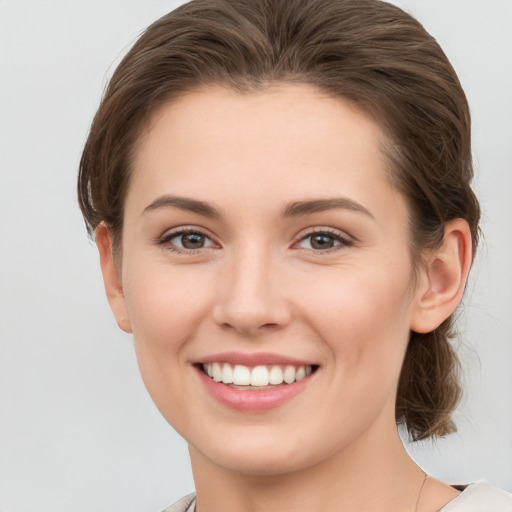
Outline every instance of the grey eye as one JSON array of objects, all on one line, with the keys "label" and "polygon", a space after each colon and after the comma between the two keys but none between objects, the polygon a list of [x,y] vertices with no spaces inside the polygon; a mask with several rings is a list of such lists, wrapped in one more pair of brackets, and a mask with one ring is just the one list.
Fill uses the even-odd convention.
[{"label": "grey eye", "polygon": [[347,238],[340,233],[335,233],[328,231],[319,231],[315,232],[311,232],[303,237],[297,244],[297,247],[318,252],[326,251],[333,249],[347,247],[351,246],[353,243],[351,239]]},{"label": "grey eye", "polygon": [[336,240],[332,236],[325,234],[316,234],[310,236],[310,244],[313,249],[322,250],[329,249],[333,247],[340,242]]},{"label": "grey eye", "polygon": [[201,234],[197,233],[190,233],[188,234],[184,234],[180,236],[182,247],[189,249],[196,249],[204,247],[205,243],[205,236]]},{"label": "grey eye", "polygon": [[165,242],[179,249],[196,250],[212,246],[213,242],[203,233],[193,231],[195,232],[180,232],[176,233],[169,237],[166,237]]}]

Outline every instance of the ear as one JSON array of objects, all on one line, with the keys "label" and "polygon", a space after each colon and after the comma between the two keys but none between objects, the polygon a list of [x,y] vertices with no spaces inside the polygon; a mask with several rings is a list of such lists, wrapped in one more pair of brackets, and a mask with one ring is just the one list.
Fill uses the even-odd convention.
[{"label": "ear", "polygon": [[411,330],[420,333],[431,332],[453,313],[461,300],[472,261],[472,254],[471,233],[468,223],[462,219],[455,219],[446,223],[443,243],[440,248],[429,254],[424,268],[418,281],[415,304],[411,322]]},{"label": "ear", "polygon": [[112,241],[109,230],[103,222],[98,225],[95,231],[95,236],[100,258],[100,262],[106,294],[111,308],[113,312],[119,327],[124,331],[128,333],[132,333],[132,330],[125,302],[120,273],[114,257]]}]

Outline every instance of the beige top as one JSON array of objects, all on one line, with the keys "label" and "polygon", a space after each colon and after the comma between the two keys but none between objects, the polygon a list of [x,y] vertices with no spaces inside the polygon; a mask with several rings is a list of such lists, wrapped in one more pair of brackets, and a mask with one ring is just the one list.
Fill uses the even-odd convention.
[{"label": "beige top", "polygon": [[[467,486],[464,491],[442,508],[439,512],[512,512],[512,494],[492,486],[486,482],[481,481]],[[195,494],[193,493],[186,496],[171,506],[166,508],[162,512],[195,512]]]}]

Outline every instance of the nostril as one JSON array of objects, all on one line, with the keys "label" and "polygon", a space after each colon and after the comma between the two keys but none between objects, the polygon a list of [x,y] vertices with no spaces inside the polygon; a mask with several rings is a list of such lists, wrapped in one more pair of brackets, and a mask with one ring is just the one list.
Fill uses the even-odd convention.
[{"label": "nostril", "polygon": [[256,289],[256,285],[252,286],[242,286],[242,284],[221,289],[217,296],[211,313],[214,321],[226,331],[236,331],[245,335],[253,335],[259,332],[268,332],[283,327],[289,323],[292,315],[287,303],[284,299],[282,291],[274,293],[266,292]]},{"label": "nostril", "polygon": [[265,323],[259,328],[266,329],[274,329],[279,327],[279,324],[275,323]]},{"label": "nostril", "polygon": [[235,331],[245,336],[251,336],[259,332],[266,331],[264,332],[275,330],[280,328],[280,325],[277,323],[267,323],[259,324],[256,322],[244,322],[240,321],[236,323],[223,322],[221,325],[222,328],[229,331]]}]

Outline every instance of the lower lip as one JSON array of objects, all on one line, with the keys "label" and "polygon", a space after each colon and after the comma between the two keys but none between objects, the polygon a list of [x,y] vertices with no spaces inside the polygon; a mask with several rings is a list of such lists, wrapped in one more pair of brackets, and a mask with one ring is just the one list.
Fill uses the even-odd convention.
[{"label": "lower lip", "polygon": [[196,368],[200,378],[209,393],[219,402],[223,405],[235,410],[241,411],[254,412],[264,411],[276,408],[287,402],[300,393],[305,390],[313,374],[299,381],[289,384],[285,384],[266,389],[258,390],[246,390],[234,388],[224,384],[215,381],[204,373],[198,368]]}]

